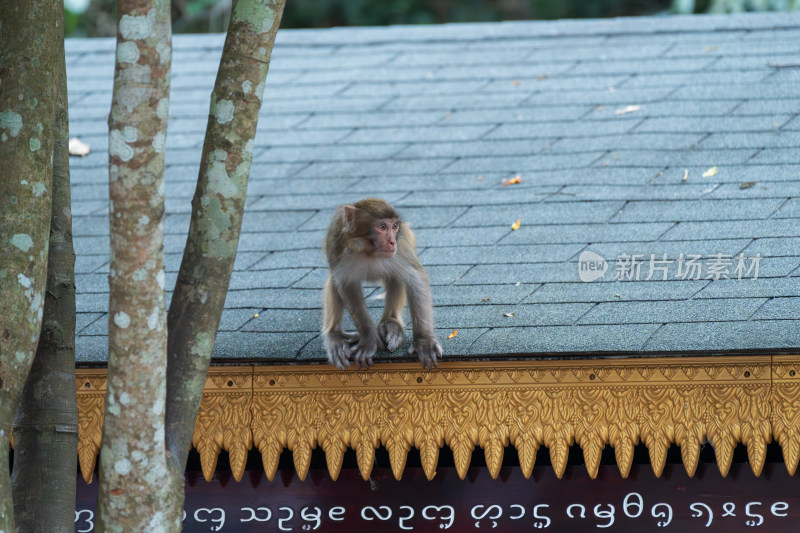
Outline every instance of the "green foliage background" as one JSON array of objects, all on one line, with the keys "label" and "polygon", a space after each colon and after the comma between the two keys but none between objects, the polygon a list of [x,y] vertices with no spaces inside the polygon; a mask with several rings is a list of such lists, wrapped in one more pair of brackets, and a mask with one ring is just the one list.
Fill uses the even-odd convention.
[{"label": "green foliage background", "polygon": [[[338,26],[364,26],[402,24],[574,18],[596,18],[664,14],[672,12],[684,13],[788,10],[800,8],[800,0],[288,0],[282,23],[283,28],[312,28]],[[173,31],[199,33],[225,31],[232,0],[172,0]],[[114,36],[116,0],[92,0],[88,9],[82,14],[66,13],[67,31],[68,36]]]}]

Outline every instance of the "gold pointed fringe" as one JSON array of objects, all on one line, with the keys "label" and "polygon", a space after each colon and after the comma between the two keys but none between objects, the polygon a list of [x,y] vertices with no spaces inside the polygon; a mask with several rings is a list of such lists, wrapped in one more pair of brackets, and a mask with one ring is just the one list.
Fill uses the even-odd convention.
[{"label": "gold pointed fringe", "polygon": [[252,448],[253,440],[251,427],[252,417],[252,370],[246,367],[236,369],[226,368],[224,373],[212,368],[208,375],[191,443],[199,453],[204,476],[209,481],[213,475],[219,452],[223,449],[228,451],[231,469],[236,481],[240,481],[244,472],[248,451]]},{"label": "gold pointed fringe", "polygon": [[93,476],[96,460],[100,450],[104,417],[104,404],[107,382],[107,372],[105,368],[95,370],[76,370],[76,383],[79,433],[78,452],[78,459],[83,479],[87,483],[91,483]]},{"label": "gold pointed fringe", "polygon": [[[523,475],[531,476],[539,447],[547,447],[556,475],[563,476],[572,444],[580,445],[589,476],[596,477],[605,446],[612,446],[622,478],[630,473],[635,445],[646,444],[654,473],[661,475],[670,445],[677,444],[687,473],[692,476],[697,469],[701,446],[709,442],[714,448],[720,473],[727,475],[737,443],[745,444],[753,473],[759,476],[764,464],[767,445],[774,439],[781,445],[787,470],[793,475],[800,459],[800,356],[693,357],[511,362],[444,362],[439,370],[425,373],[412,364],[377,364],[372,370],[340,372],[321,365],[214,367],[210,370],[193,438],[207,480],[213,476],[219,451],[227,449],[234,477],[240,481],[250,449],[259,449],[267,478],[274,478],[283,449],[291,451],[299,479],[307,477],[313,448],[323,449],[332,479],[339,475],[347,448],[354,449],[362,478],[369,479],[379,445],[386,448],[394,476],[401,479],[411,447],[418,449],[425,475],[434,478],[441,446],[450,447],[458,474],[464,479],[476,447],[481,448],[491,476],[498,477],[506,445],[515,446]],[[84,479],[91,480],[100,443],[106,370],[79,370],[77,376],[80,433],[79,458]]]}]

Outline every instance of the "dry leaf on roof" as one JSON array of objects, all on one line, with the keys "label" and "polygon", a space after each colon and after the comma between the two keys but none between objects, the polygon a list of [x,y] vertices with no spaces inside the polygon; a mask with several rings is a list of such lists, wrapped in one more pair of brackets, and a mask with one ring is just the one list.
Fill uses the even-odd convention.
[{"label": "dry leaf on roof", "polygon": [[549,76],[547,75],[539,75],[541,76],[537,76],[537,81],[542,81],[549,78]]},{"label": "dry leaf on roof", "polygon": [[512,318],[515,316],[513,312],[509,313],[503,313],[504,318],[505,317]]},{"label": "dry leaf on roof", "polygon": [[517,219],[515,223],[513,225],[512,223],[511,229],[515,231],[518,230],[521,224],[521,219]]},{"label": "dry leaf on roof", "polygon": [[682,183],[683,182],[687,181],[689,174],[689,173],[688,169],[684,169],[684,175],[682,179]]},{"label": "dry leaf on roof", "polygon": [[522,83],[518,80],[514,80],[512,83],[516,88],[518,86]]},{"label": "dry leaf on roof", "polygon": [[714,166],[705,171],[702,175],[702,177],[706,178],[707,177],[711,177],[717,175],[718,171],[717,167],[715,166]]},{"label": "dry leaf on roof", "polygon": [[632,112],[639,111],[642,107],[638,105],[629,105],[625,107],[615,110],[615,114],[618,115],[624,115]]},{"label": "dry leaf on roof", "polygon": [[522,181],[521,175],[518,174],[512,178],[504,179],[501,184],[504,186],[518,184],[520,184]]},{"label": "dry leaf on roof", "polygon": [[453,329],[455,330],[450,334],[448,335],[448,339],[451,339],[457,336],[457,329]]},{"label": "dry leaf on roof", "polygon": [[488,297],[483,297],[481,301],[484,302],[492,300]]},{"label": "dry leaf on roof", "polygon": [[755,182],[749,181],[745,182],[741,182],[739,188],[742,190],[752,188],[755,184]]},{"label": "dry leaf on roof", "polygon": [[91,149],[89,145],[76,138],[69,139],[68,150],[70,155],[84,157],[90,153]]},{"label": "dry leaf on roof", "polygon": [[259,313],[255,313],[254,316],[254,318],[258,318],[259,317]]}]

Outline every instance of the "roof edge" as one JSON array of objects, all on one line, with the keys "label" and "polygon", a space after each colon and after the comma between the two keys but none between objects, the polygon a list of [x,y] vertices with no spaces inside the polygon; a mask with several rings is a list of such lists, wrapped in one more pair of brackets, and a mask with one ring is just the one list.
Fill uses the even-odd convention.
[{"label": "roof edge", "polygon": [[[283,449],[292,451],[295,468],[301,481],[309,472],[312,448],[322,447],[332,479],[337,479],[347,447],[355,449],[361,475],[368,480],[379,445],[388,449],[395,478],[401,478],[409,449],[418,448],[426,477],[435,477],[440,447],[451,447],[457,471],[464,479],[475,447],[483,448],[491,477],[499,475],[505,446],[515,446],[524,476],[531,476],[539,447],[547,446],[555,473],[563,476],[572,443],[581,446],[589,476],[596,477],[604,447],[613,446],[621,477],[628,477],[635,445],[646,444],[655,476],[661,476],[670,445],[678,444],[688,476],[694,476],[703,444],[712,443],[721,475],[727,475],[738,442],[746,445],[751,468],[758,477],[766,461],[766,445],[775,439],[782,448],[786,468],[793,476],[800,458],[800,429],[794,422],[795,406],[800,399],[800,356],[763,355],[746,359],[729,357],[664,358],[530,362],[455,363],[428,373],[411,364],[377,364],[373,371],[340,371],[304,366],[212,368],[208,375],[193,440],[207,480],[213,477],[219,452],[228,450],[232,472],[237,482],[243,476],[249,450],[259,449],[267,477],[273,480]],[[99,451],[107,377],[105,370],[79,370],[77,374],[80,467],[85,480],[90,483]]]},{"label": "roof edge", "polygon": [[[755,30],[776,30],[800,27],[800,12],[763,12],[759,13],[672,15],[599,19],[572,19],[432,24],[319,28],[307,29],[280,29],[274,46],[311,47],[315,46],[356,45],[365,46],[390,42],[447,42],[474,41],[478,29],[482,40],[509,40],[523,38],[550,38],[588,36],[610,36],[632,34],[657,34]],[[198,48],[197,38],[203,36],[203,48],[220,49],[224,43],[225,33],[213,34],[173,34],[173,47],[175,51]],[[66,53],[75,53],[114,49],[116,38],[67,38]]]}]

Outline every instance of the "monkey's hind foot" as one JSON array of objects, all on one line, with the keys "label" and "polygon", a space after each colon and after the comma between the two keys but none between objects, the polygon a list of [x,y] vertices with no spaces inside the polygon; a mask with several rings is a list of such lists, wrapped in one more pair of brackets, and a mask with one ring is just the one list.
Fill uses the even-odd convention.
[{"label": "monkey's hind foot", "polygon": [[324,335],[324,344],[330,363],[343,370],[350,366],[351,349],[350,344],[351,340],[351,336],[340,332],[329,332]]},{"label": "monkey's hind foot", "polygon": [[379,339],[374,335],[362,336],[354,347],[351,347],[352,358],[355,363],[357,369],[369,369],[373,364],[373,357],[378,347]]},{"label": "monkey's hind foot", "polygon": [[442,355],[442,349],[436,338],[430,339],[414,339],[408,350],[409,355],[416,353],[423,368],[430,370],[433,368],[438,368],[438,362]]},{"label": "monkey's hind foot", "polygon": [[378,328],[379,339],[382,345],[381,347],[391,352],[395,351],[398,348],[405,343],[406,339],[405,331],[401,325],[396,322],[387,320],[379,323]]}]

